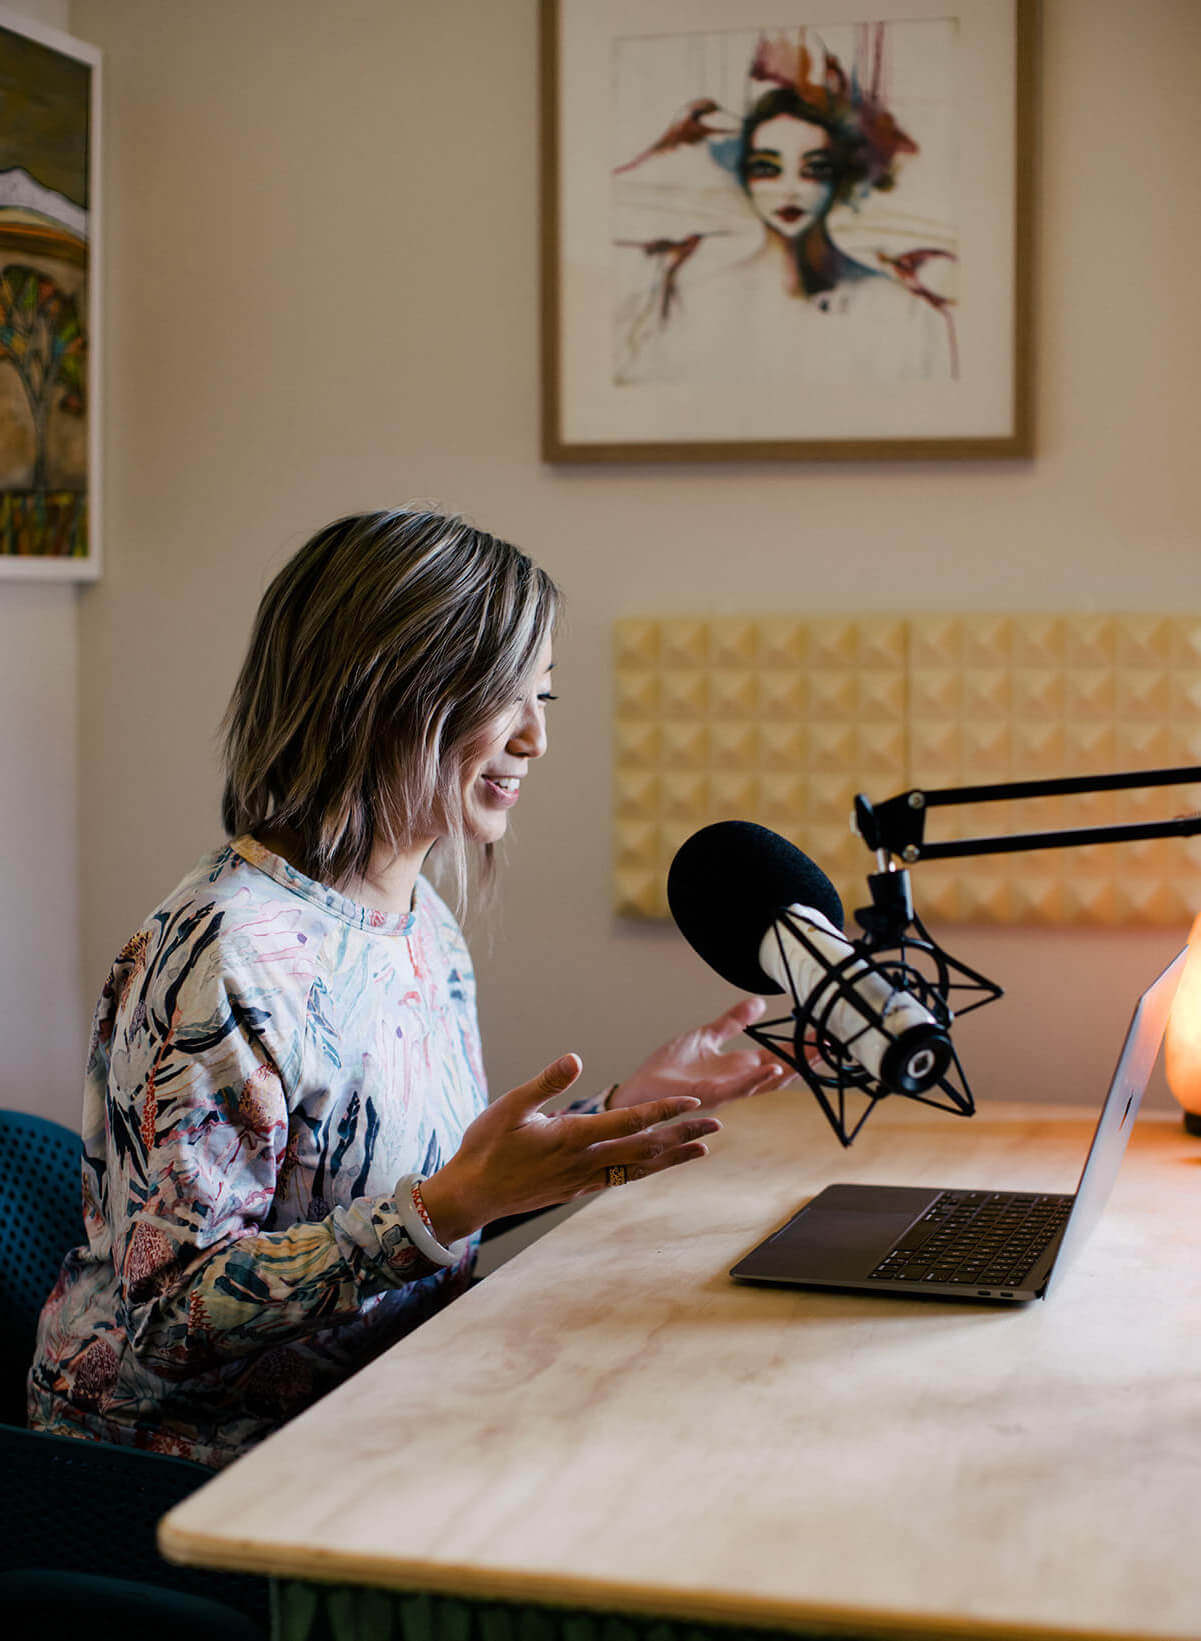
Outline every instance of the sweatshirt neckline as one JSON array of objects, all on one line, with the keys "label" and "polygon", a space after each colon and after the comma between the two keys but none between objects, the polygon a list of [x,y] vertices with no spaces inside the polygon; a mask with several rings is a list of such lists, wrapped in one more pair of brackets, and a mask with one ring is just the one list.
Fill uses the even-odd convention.
[{"label": "sweatshirt neckline", "polygon": [[[249,865],[264,873],[281,886],[351,926],[375,934],[390,936],[408,936],[416,924],[416,907],[406,912],[390,913],[360,904],[330,887],[308,877],[281,857],[269,850],[250,834],[243,834],[229,843],[228,848]],[[415,901],[420,889],[415,889]]]}]

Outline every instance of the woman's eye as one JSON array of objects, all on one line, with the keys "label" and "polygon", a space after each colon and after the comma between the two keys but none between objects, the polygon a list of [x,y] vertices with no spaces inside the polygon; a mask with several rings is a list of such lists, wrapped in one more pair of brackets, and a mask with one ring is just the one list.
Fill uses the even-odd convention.
[{"label": "woman's eye", "polygon": [[832,168],[828,159],[816,158],[804,161],[801,170],[801,176],[807,180],[829,181],[832,175]]},{"label": "woman's eye", "polygon": [[766,159],[753,159],[748,162],[747,171],[749,177],[760,179],[768,179],[778,177],[781,173],[781,167],[776,162]]},{"label": "woman's eye", "polygon": [[548,692],[546,693],[540,693],[537,698],[541,702],[549,703],[558,699],[557,695]]}]

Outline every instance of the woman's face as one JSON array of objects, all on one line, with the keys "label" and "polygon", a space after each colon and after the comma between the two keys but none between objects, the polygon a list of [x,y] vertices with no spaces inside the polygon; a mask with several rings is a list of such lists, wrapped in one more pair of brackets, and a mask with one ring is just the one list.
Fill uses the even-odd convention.
[{"label": "woman's face", "polygon": [[745,183],[752,205],[767,226],[785,238],[793,239],[827,214],[833,201],[835,181],[830,132],[787,113],[766,120],[754,129],[744,163]]},{"label": "woman's face", "polygon": [[498,842],[506,832],[508,813],[518,802],[521,784],[531,761],[543,755],[547,747],[546,704],[552,697],[549,690],[552,665],[551,640],[546,640],[522,697],[494,719],[474,757],[464,767],[462,794],[466,835],[480,843]]}]

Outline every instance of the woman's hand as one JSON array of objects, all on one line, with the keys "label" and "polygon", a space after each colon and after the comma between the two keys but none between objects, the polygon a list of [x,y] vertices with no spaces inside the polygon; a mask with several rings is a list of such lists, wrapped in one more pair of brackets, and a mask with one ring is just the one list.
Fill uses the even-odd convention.
[{"label": "woman's hand", "polygon": [[762,1017],[767,1005],[762,998],[745,999],[711,1022],[675,1038],[654,1053],[610,1095],[606,1107],[613,1111],[651,1099],[686,1093],[697,1096],[703,1104],[712,1106],[781,1085],[790,1076],[789,1068],[767,1050],[757,1046],[724,1051],[721,1044]]},{"label": "woman's hand", "polygon": [[542,1105],[577,1081],[583,1063],[571,1053],[544,1069],[537,1077],[495,1100],[467,1129],[461,1147],[450,1161],[421,1185],[422,1198],[437,1236],[446,1245],[498,1218],[562,1203],[606,1187],[608,1167],[624,1165],[627,1179],[636,1179],[708,1154],[701,1137],[717,1132],[721,1124],[711,1117],[671,1122],[695,1110],[702,1101],[691,1092],[664,1091],[662,1096],[594,1114],[541,1112]]}]

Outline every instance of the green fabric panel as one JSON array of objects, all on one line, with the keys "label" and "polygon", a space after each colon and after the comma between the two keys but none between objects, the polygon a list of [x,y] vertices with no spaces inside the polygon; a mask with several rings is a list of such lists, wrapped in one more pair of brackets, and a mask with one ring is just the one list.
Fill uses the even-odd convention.
[{"label": "green fabric panel", "polygon": [[444,1598],[436,1603],[436,1641],[471,1641],[474,1616],[478,1615],[478,1606],[473,1606],[460,1600]]},{"label": "green fabric panel", "polygon": [[[481,1607],[479,1614],[479,1641],[517,1641],[516,1630],[516,1614],[515,1609],[493,1605]],[[591,1637],[579,1637],[579,1641],[591,1641]]]},{"label": "green fabric panel", "polygon": [[400,1620],[399,1629],[400,1641],[435,1641],[434,1597],[425,1594],[393,1596]]},{"label": "green fabric panel", "polygon": [[569,1614],[551,1609],[536,1607],[523,1607],[518,1609],[518,1641],[562,1641],[563,1625]]},{"label": "green fabric panel", "polygon": [[390,1592],[373,1588],[339,1587],[329,1591],[328,1608],[332,1641],[392,1641],[396,1616],[395,1601]]},{"label": "green fabric panel", "polygon": [[[711,1625],[528,1605],[466,1601],[458,1598],[396,1592],[364,1587],[333,1587],[284,1580],[277,1584],[273,1612],[273,1641],[805,1641],[801,1632],[777,1632],[737,1626]],[[840,1641],[871,1641],[871,1637],[844,1635]]]},{"label": "green fabric panel", "polygon": [[273,1641],[295,1637],[297,1641],[307,1641],[313,1633],[319,1605],[324,1593],[321,1587],[293,1581],[272,1580],[272,1621]]},{"label": "green fabric panel", "polygon": [[[628,1618],[614,1615],[603,1619],[602,1641],[641,1641],[636,1622]],[[661,1624],[656,1623],[655,1628],[662,1628]]]}]

